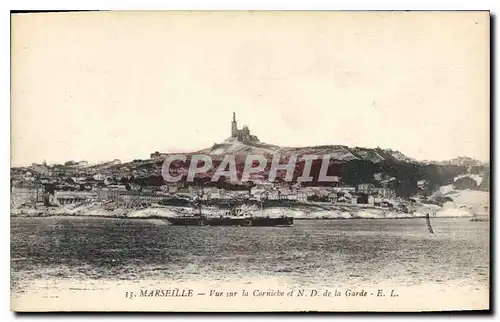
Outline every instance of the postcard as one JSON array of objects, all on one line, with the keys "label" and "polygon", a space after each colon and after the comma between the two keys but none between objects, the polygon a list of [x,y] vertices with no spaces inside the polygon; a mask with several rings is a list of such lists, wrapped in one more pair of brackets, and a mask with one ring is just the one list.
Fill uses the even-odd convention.
[{"label": "postcard", "polygon": [[11,237],[11,310],[18,312],[81,311],[195,312],[400,312],[490,310],[490,14],[486,11],[435,12],[249,11],[109,11],[17,13],[11,14]]}]

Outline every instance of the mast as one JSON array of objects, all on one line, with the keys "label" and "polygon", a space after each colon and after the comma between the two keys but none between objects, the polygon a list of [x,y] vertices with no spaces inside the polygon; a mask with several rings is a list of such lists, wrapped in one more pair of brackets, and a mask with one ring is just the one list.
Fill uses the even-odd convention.
[{"label": "mast", "polygon": [[204,184],[202,183],[200,183],[198,187],[199,191],[198,189],[196,196],[197,198],[198,213],[199,217],[202,217],[202,199],[204,195]]},{"label": "mast", "polygon": [[434,234],[434,232],[430,222],[430,217],[428,212],[426,215],[426,221],[429,232],[429,233]]}]

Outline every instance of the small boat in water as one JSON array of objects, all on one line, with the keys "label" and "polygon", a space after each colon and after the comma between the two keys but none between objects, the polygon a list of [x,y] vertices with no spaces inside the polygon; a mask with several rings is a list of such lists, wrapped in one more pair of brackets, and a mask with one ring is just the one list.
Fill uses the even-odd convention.
[{"label": "small boat in water", "polygon": [[475,215],[469,220],[472,222],[489,222],[490,220],[489,221],[489,216],[485,215]]}]

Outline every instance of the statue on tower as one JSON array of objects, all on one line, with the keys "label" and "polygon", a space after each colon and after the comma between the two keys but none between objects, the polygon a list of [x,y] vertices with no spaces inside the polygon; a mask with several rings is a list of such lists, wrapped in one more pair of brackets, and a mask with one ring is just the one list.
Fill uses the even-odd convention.
[{"label": "statue on tower", "polygon": [[233,112],[233,118],[231,126],[231,137],[237,137],[238,135],[237,120],[236,122],[235,112]]}]

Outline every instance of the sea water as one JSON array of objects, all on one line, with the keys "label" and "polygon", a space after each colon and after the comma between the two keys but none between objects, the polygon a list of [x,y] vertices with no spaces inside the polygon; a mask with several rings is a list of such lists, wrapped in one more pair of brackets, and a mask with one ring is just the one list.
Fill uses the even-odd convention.
[{"label": "sea water", "polygon": [[486,290],[489,286],[489,222],[471,222],[469,218],[431,218],[434,234],[429,233],[424,219],[295,220],[293,227],[222,227],[172,226],[166,221],[155,219],[132,219],[77,217],[46,217],[42,218],[11,218],[11,290],[14,298],[29,293],[54,294],[58,291],[78,291],[79,287],[89,290],[100,290],[120,285],[132,285],[146,281],[152,285],[207,283],[214,285],[250,285],[259,281],[272,280],[285,289],[314,287],[331,288],[352,288],[384,284],[404,286],[435,285],[459,287],[471,290]]}]

